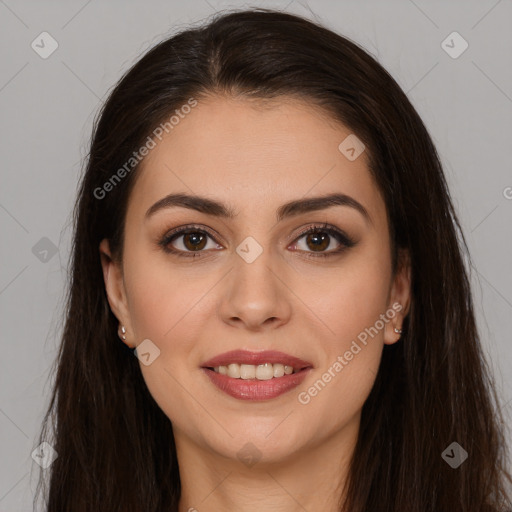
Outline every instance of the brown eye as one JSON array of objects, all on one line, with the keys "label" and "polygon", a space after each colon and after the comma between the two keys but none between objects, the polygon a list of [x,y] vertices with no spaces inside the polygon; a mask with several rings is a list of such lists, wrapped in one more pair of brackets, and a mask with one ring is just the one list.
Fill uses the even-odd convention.
[{"label": "brown eye", "polygon": [[[175,230],[162,238],[159,243],[166,252],[175,254],[181,256],[200,256],[209,249],[218,249],[222,248],[214,239],[213,235],[203,229],[192,226],[187,227]],[[207,246],[209,241],[212,246]]]},{"label": "brown eye", "polygon": [[342,240],[339,234],[330,232],[331,231],[317,228],[313,228],[300,236],[295,244],[296,248],[302,251],[318,253],[327,252],[335,252],[339,247],[344,245]]},{"label": "brown eye", "polygon": [[306,257],[321,257],[334,256],[355,245],[355,242],[342,232],[326,223],[320,226],[313,226],[304,231],[295,239],[296,241],[293,245],[293,249],[297,249],[301,252],[304,252]]},{"label": "brown eye", "polygon": [[307,247],[314,251],[322,251],[326,249],[329,245],[330,239],[332,237],[324,232],[314,232],[306,235],[306,243]]},{"label": "brown eye", "polygon": [[199,232],[189,232],[191,233],[182,234],[183,238],[183,244],[187,250],[194,251],[202,250],[205,247],[207,239],[207,235]]},{"label": "brown eye", "polygon": [[[355,245],[355,242],[342,232],[327,224],[319,226],[313,226],[304,231],[295,239],[296,241],[293,245],[293,250],[299,249],[299,251],[309,257],[334,256]],[[200,257],[212,252],[207,249],[223,249],[222,245],[218,244],[214,235],[202,228],[196,228],[194,225],[173,230],[158,242],[165,252],[180,256]],[[209,241],[212,245],[208,246]]]}]

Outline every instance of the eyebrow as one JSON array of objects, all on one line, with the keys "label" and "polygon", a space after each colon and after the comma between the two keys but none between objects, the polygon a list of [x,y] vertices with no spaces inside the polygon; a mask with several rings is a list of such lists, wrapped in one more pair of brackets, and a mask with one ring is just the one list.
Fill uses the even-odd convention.
[{"label": "eyebrow", "polygon": [[[345,206],[350,207],[358,211],[364,218],[367,223],[372,224],[371,218],[366,208],[356,200],[350,196],[340,193],[300,199],[291,201],[284,204],[279,207],[276,212],[276,220],[279,222],[286,218],[297,216],[301,214],[326,209],[335,206]],[[218,201],[195,195],[191,195],[179,193],[177,194],[170,194],[159,200],[148,209],[145,215],[146,220],[160,210],[175,207],[179,207],[191,209],[205,214],[227,219],[232,219],[236,218],[237,214],[233,209]]]}]

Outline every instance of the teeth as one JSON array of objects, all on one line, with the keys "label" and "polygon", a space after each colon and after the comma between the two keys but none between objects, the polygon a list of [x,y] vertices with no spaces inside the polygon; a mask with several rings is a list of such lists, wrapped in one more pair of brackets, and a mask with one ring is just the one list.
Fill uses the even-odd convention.
[{"label": "teeth", "polygon": [[273,376],[276,377],[282,377],[285,373],[284,369],[284,365],[280,364],[274,364],[273,367]]},{"label": "teeth", "polygon": [[275,364],[267,363],[259,365],[253,365],[233,363],[226,366],[220,366],[214,367],[214,372],[226,375],[232,378],[243,379],[269,380],[273,378],[277,378],[294,373],[296,373],[300,370],[295,369],[291,366],[285,365],[278,363]]},{"label": "teeth", "polygon": [[256,375],[256,367],[253,365],[241,364],[240,367],[240,378],[246,380],[250,379],[254,379]]},{"label": "teeth", "polygon": [[267,364],[260,365],[256,367],[255,373],[255,377],[259,380],[269,380],[273,378],[274,378],[274,372],[273,365],[269,363],[265,363]]},{"label": "teeth", "polygon": [[240,365],[235,363],[227,366],[227,375],[232,378],[240,378],[241,376],[240,369]]}]

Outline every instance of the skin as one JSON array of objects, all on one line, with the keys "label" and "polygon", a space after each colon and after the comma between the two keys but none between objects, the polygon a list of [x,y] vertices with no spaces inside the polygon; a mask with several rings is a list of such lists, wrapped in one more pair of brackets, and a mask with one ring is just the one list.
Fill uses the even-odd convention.
[{"label": "skin", "polygon": [[[268,103],[265,108],[245,100],[215,96],[201,101],[145,158],[128,205],[122,266],[112,260],[107,239],[100,244],[105,284],[111,309],[126,330],[126,344],[133,348],[148,338],[160,349],[160,355],[148,366],[141,364],[141,371],[152,395],[173,424],[182,484],[181,510],[245,512],[259,510],[287,511],[310,510],[335,511],[347,474],[347,466],[357,441],[361,410],[375,380],[384,344],[394,344],[399,338],[393,327],[401,328],[410,304],[410,267],[407,261],[395,276],[391,271],[391,250],[385,203],[368,170],[366,153],[350,162],[337,147],[352,132],[320,111],[293,98]],[[314,367],[302,385],[274,399],[257,402],[238,400],[216,389],[200,367],[207,359],[232,349],[277,350],[308,360]],[[298,394],[312,386],[364,330],[374,324],[396,302],[403,307],[333,379],[305,405],[298,401]],[[172,229],[192,223],[211,228],[215,234],[198,258],[181,257],[164,252],[157,242]],[[224,202],[238,212],[236,219],[222,219],[182,207],[163,209],[145,221],[146,210],[170,192],[202,195]],[[336,192],[349,194],[367,209],[371,222],[350,206],[336,206],[276,222],[275,210],[287,201]],[[315,254],[314,244],[307,242],[307,236],[298,237],[300,230],[326,221],[354,238],[357,244],[336,256],[306,259],[307,253]],[[263,253],[250,265],[236,253],[235,248],[249,235],[263,247]],[[250,441],[261,458],[250,467],[239,460],[236,454]],[[174,249],[192,252],[183,235],[171,242]],[[324,253],[340,247],[333,236]]]}]

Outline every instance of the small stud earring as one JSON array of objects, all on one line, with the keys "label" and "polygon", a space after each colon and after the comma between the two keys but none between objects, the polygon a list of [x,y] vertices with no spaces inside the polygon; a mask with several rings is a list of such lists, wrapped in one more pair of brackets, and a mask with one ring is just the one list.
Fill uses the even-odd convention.
[{"label": "small stud earring", "polygon": [[395,333],[402,334],[402,330],[401,329],[397,329],[396,326],[394,329]]},{"label": "small stud earring", "polygon": [[121,328],[122,336],[121,336],[124,342],[125,340],[126,342],[126,338],[125,333],[126,335],[126,330],[124,326],[124,324]]}]

